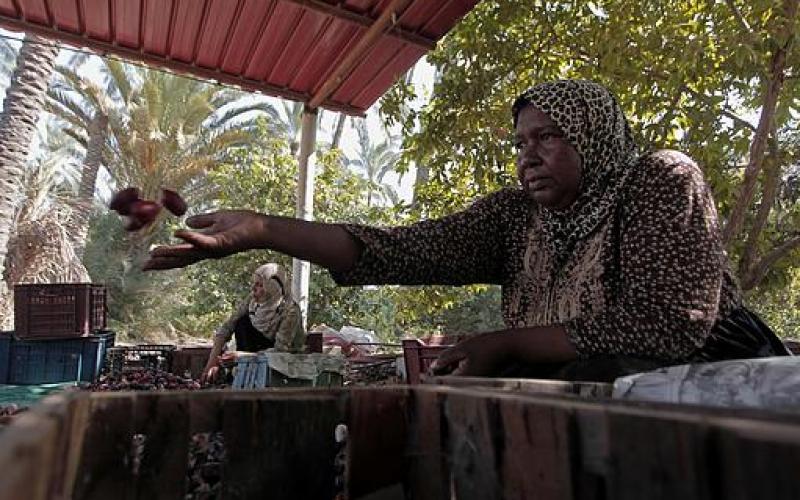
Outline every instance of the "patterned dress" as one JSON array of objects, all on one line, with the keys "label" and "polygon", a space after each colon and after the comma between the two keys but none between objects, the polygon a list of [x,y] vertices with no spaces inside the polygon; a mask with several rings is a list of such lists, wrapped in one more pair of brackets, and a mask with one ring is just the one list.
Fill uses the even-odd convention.
[{"label": "patterned dress", "polygon": [[[675,361],[759,356],[764,343],[761,332],[752,345],[741,346],[742,328],[715,328],[742,310],[741,299],[722,245],[714,201],[697,164],[682,153],[667,150],[638,156],[626,121],[615,99],[605,88],[590,82],[563,81],[536,86],[515,102],[514,121],[521,107],[530,104],[544,111],[556,122],[582,157],[583,171],[579,198],[569,210],[556,212],[537,205],[521,188],[506,188],[477,201],[469,209],[440,219],[425,221],[406,227],[378,228],[354,225],[343,226],[361,243],[362,252],[354,269],[333,275],[339,284],[459,285],[477,283],[501,284],[503,317],[508,328],[563,325],[581,359],[605,355],[624,355]],[[719,348],[731,339],[738,349]]]}]

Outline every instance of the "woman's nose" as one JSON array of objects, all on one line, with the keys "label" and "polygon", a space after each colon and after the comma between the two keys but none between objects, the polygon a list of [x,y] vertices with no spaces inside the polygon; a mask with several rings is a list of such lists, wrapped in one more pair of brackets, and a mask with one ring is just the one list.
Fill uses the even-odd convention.
[{"label": "woman's nose", "polygon": [[529,149],[520,151],[518,159],[518,166],[522,169],[532,168],[538,166],[542,164],[542,160],[538,153],[534,150]]}]

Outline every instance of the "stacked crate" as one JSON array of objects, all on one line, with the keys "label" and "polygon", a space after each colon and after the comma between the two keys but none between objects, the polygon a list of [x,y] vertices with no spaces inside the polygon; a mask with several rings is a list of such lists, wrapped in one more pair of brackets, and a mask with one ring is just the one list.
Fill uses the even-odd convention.
[{"label": "stacked crate", "polygon": [[0,384],[35,384],[93,380],[103,367],[106,349],[114,345],[114,334],[106,329],[106,291],[104,286],[90,283],[58,283],[54,284],[18,284],[14,286],[15,314],[15,331],[0,334]]}]

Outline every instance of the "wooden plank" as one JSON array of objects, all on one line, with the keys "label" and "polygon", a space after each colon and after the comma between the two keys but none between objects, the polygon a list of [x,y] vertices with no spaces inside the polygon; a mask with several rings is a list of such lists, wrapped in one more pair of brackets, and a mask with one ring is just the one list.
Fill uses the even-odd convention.
[{"label": "wooden plank", "polygon": [[721,498],[736,500],[759,498],[774,500],[797,500],[800,496],[800,426],[796,425],[755,423],[754,422],[732,422],[720,433],[718,455],[719,465],[717,479]]},{"label": "wooden plank", "polygon": [[186,482],[189,435],[189,416],[188,393],[175,393],[165,394],[151,393],[138,396],[134,412],[139,420],[143,418],[146,424],[140,431],[144,439],[144,448],[136,475],[136,497],[143,500],[183,498],[186,490]]},{"label": "wooden plank", "polygon": [[73,498],[77,500],[109,500],[126,500],[134,497],[134,477],[130,466],[132,457],[133,413],[135,393],[115,393],[113,394],[94,394],[90,402],[88,425],[85,430],[81,455],[75,479]]},{"label": "wooden plank", "polygon": [[3,452],[0,456],[0,468],[3,472],[0,478],[0,498],[34,500],[43,500],[51,498],[49,495],[55,458],[57,454],[59,423],[55,417],[36,412],[26,412],[16,416],[13,423],[3,430],[0,448]]},{"label": "wooden plank", "polygon": [[397,485],[402,489],[405,474],[406,424],[406,410],[409,390],[404,387],[378,389],[353,389],[349,399],[347,424],[348,432],[347,450],[348,460],[348,482],[350,496],[355,499],[374,491]]},{"label": "wooden plank", "polygon": [[423,377],[423,384],[443,385],[473,389],[487,389],[508,392],[514,392],[538,394],[573,394],[589,398],[610,398],[613,391],[613,384],[593,382],[575,382],[555,380],[508,378],[468,377],[452,376],[442,376],[440,377]]},{"label": "wooden plank", "polygon": [[223,498],[253,498],[269,495],[271,499],[332,498],[334,489],[335,427],[346,420],[343,394],[332,391],[274,391],[266,390],[235,394],[225,401],[223,412],[223,429],[227,458],[223,472]]},{"label": "wooden plank", "polygon": [[84,403],[84,407],[88,407],[89,394],[57,394],[46,397],[35,407],[36,411],[51,418],[56,424],[55,452],[47,481],[49,485],[48,498],[67,498],[72,490],[71,486],[70,473],[74,468],[79,456],[79,450],[73,447],[82,443],[82,435],[73,436],[74,419],[85,418],[86,414],[76,410],[79,402]]},{"label": "wooden plank", "polygon": [[461,500],[499,500],[503,498],[502,477],[503,440],[500,413],[496,400],[483,394],[477,397],[473,394],[455,393],[446,394],[443,404],[446,427],[443,431],[452,477],[455,497]]},{"label": "wooden plank", "polygon": [[91,405],[91,396],[87,393],[70,395],[67,405],[68,417],[64,430],[63,438],[67,446],[62,455],[64,463],[62,471],[63,475],[58,489],[54,493],[54,498],[71,498],[77,477],[86,430],[89,424]]},{"label": "wooden plank", "polygon": [[647,498],[654,500],[693,499],[702,500],[714,498],[709,479],[709,466],[713,454],[709,448],[708,429],[702,422],[652,415],[632,415],[610,410],[608,416],[611,469],[609,476],[609,497],[622,500]]},{"label": "wooden plank", "polygon": [[435,390],[421,389],[417,387],[412,391],[408,409],[408,429],[407,446],[405,454],[407,458],[405,489],[409,498],[424,500],[451,499],[450,473],[441,424],[443,420],[442,412],[444,396]]},{"label": "wooden plank", "polygon": [[204,391],[200,392],[192,393],[188,400],[190,420],[190,433],[213,432],[221,430],[222,415],[222,411],[225,395],[229,393],[228,391]]},{"label": "wooden plank", "polygon": [[518,499],[543,500],[567,498],[573,498],[572,486],[573,482],[571,461],[573,457],[571,451],[574,437],[570,436],[571,427],[570,422],[571,416],[568,410],[551,408],[546,405],[534,404],[514,398],[501,398],[497,400],[500,417],[500,425],[495,428],[497,436],[494,441],[496,452],[503,450],[499,461],[500,469],[500,478],[504,499]]},{"label": "wooden plank", "polygon": [[577,443],[572,450],[576,456],[572,460],[574,498],[581,500],[607,500],[607,481],[611,465],[607,411],[603,408],[584,406],[578,409],[573,408],[574,415],[573,422],[573,438]]}]

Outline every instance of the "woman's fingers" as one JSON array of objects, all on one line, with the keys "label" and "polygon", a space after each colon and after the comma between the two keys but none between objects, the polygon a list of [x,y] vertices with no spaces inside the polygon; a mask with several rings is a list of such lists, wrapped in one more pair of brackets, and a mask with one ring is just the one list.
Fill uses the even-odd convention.
[{"label": "woman's fingers", "polygon": [[175,269],[176,268],[184,267],[190,264],[182,259],[170,257],[159,257],[157,258],[151,258],[144,263],[142,267],[142,271]]},{"label": "woman's fingers", "polygon": [[153,250],[150,254],[150,258],[146,261],[142,267],[142,271],[153,271],[163,269],[174,269],[180,267],[185,267],[210,257],[207,253],[190,246],[188,248],[178,249],[167,247],[160,247]]},{"label": "woman's fingers", "polygon": [[469,363],[467,358],[466,358],[459,361],[457,365],[449,375],[456,376],[464,376],[467,372],[469,367]]},{"label": "woman's fingers", "polygon": [[213,225],[217,220],[217,213],[207,213],[193,216],[186,219],[186,223],[188,227],[195,229],[200,229],[207,228]]},{"label": "woman's fingers", "polygon": [[193,251],[197,251],[193,244],[185,243],[183,244],[165,246],[159,246],[151,250],[150,253],[151,258],[154,257],[172,257],[181,256]]},{"label": "woman's fingers", "polygon": [[199,248],[207,248],[215,246],[217,243],[217,239],[213,236],[193,231],[179,230],[174,233],[175,237],[179,238],[192,245]]},{"label": "woman's fingers", "polygon": [[459,363],[466,360],[467,356],[463,350],[456,348],[450,348],[442,353],[431,365],[431,372],[435,375],[441,375],[450,373],[457,368]]}]

